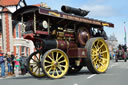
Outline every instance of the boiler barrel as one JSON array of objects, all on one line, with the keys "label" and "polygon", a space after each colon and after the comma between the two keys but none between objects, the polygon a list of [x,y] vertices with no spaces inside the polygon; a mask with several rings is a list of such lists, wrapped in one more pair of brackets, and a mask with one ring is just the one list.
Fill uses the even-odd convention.
[{"label": "boiler barrel", "polygon": [[64,50],[67,50],[69,48],[73,48],[77,47],[77,44],[75,42],[71,41],[69,42],[70,41],[60,40],[44,40],[43,38],[43,46],[42,46],[44,50],[47,50],[56,48]]}]

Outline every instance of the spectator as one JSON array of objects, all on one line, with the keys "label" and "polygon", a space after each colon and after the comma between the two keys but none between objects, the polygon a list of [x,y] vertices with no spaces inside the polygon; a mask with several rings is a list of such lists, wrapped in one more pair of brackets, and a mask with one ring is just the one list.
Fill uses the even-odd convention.
[{"label": "spectator", "polygon": [[12,62],[11,53],[9,51],[7,54],[7,60],[8,72],[8,76],[9,76],[13,75],[12,70]]},{"label": "spectator", "polygon": [[16,54],[16,56],[14,60],[15,64],[15,76],[18,77],[19,75],[19,71],[20,65],[19,61],[20,61],[18,54]]},{"label": "spectator", "polygon": [[26,74],[27,70],[26,69],[26,56],[25,58],[24,53],[22,53],[20,58],[20,62],[21,72],[22,75]]},{"label": "spectator", "polygon": [[0,53],[0,60],[1,72],[1,77],[5,78],[5,61],[6,59],[4,54],[2,53]]},{"label": "spectator", "polygon": [[14,60],[15,56],[14,57],[14,52],[11,53],[12,63],[12,71],[14,75],[14,70],[15,64]]}]

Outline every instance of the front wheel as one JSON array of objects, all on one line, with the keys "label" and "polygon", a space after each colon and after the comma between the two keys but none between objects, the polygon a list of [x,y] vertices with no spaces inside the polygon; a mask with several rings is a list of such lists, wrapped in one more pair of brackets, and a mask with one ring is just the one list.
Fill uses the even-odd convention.
[{"label": "front wheel", "polygon": [[100,74],[98,73],[102,73],[106,72],[107,69],[109,65],[110,57],[108,46],[104,40],[103,38],[92,38],[89,40],[88,41],[86,45],[87,52],[87,56],[86,60],[87,68],[91,71],[89,72]]},{"label": "front wheel", "polygon": [[41,65],[43,70],[46,75],[50,78],[56,79],[61,78],[67,73],[69,66],[69,61],[67,55],[62,50],[58,49],[52,49],[48,51],[44,54],[44,55],[42,59]]}]

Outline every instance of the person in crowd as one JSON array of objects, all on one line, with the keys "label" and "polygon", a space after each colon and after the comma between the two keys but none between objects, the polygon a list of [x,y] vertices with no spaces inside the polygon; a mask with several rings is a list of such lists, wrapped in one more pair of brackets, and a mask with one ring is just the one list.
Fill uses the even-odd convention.
[{"label": "person in crowd", "polygon": [[14,75],[14,70],[15,64],[14,60],[15,56],[14,57],[14,52],[11,53],[12,63],[12,71]]},{"label": "person in crowd", "polygon": [[6,61],[5,54],[1,52],[0,53],[0,60],[1,72],[1,77],[5,78],[5,59]]},{"label": "person in crowd", "polygon": [[27,73],[26,64],[26,58],[24,54],[25,53],[21,53],[20,61],[21,73],[23,75],[25,75]]},{"label": "person in crowd", "polygon": [[15,76],[18,77],[19,75],[20,64],[19,61],[20,61],[19,56],[17,53],[16,56],[14,60],[15,64]]},{"label": "person in crowd", "polygon": [[11,53],[9,51],[7,54],[7,60],[8,72],[8,76],[12,76],[13,75],[12,66],[12,62]]}]

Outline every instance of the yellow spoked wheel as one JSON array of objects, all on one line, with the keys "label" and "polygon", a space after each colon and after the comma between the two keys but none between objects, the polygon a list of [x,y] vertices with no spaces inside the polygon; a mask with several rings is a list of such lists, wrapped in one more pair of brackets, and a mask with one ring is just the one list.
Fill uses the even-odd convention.
[{"label": "yellow spoked wheel", "polygon": [[108,68],[110,59],[109,50],[107,45],[103,38],[92,38],[87,42],[86,46],[87,52],[87,57],[86,62],[87,60],[87,66],[89,70],[93,73],[102,73],[106,72],[107,68]]},{"label": "yellow spoked wheel", "polygon": [[27,60],[27,66],[29,73],[33,76],[38,78],[42,78],[44,75],[43,71],[41,67],[41,61],[42,53],[39,51],[32,53]]},{"label": "yellow spoked wheel", "polygon": [[62,50],[56,49],[52,49],[48,51],[44,54],[44,55],[42,59],[42,63],[41,61],[42,67],[44,72],[48,77],[56,79],[59,78],[63,77],[67,72],[69,67],[69,61],[67,56]]}]

